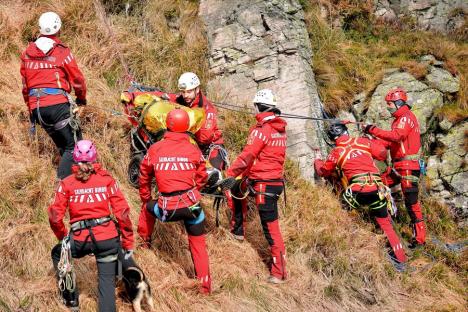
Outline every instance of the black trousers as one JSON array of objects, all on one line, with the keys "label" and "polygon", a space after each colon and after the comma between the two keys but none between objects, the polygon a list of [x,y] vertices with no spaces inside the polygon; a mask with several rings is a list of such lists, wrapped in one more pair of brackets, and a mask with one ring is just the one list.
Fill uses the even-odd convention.
[{"label": "black trousers", "polygon": [[[63,179],[71,174],[71,168],[73,164],[73,157],[72,155],[75,143],[74,138],[73,131],[70,125],[68,124],[63,128],[59,130],[55,130],[53,126],[47,126],[49,125],[53,125],[61,121],[70,117],[70,107],[69,103],[63,103],[32,110],[32,120],[35,122],[40,124],[42,128],[46,131],[53,141],[58,149],[61,156],[61,159],[57,171],[57,176],[59,179]],[[78,130],[77,135],[77,140],[81,140],[82,138],[81,130]]]},{"label": "black trousers", "polygon": [[[99,299],[98,304],[99,308],[99,312],[116,312],[115,282],[117,269],[117,260],[110,262],[101,262],[98,260],[107,256],[117,254],[120,247],[120,241],[118,237],[107,240],[97,241],[96,245],[90,240],[84,242],[76,241],[72,244],[71,249],[73,258],[81,258],[91,253],[95,254],[98,271],[98,285]],[[52,250],[51,254],[53,265],[58,277],[58,264],[60,260],[61,248],[61,244],[57,244]],[[77,287],[73,293],[64,293],[64,298],[69,302],[73,301],[72,306],[78,306],[78,300],[79,292]]]}]

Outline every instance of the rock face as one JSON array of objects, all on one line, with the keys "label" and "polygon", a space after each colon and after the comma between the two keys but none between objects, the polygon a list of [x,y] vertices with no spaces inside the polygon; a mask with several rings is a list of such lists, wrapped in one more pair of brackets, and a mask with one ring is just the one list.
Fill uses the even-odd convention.
[{"label": "rock face", "polygon": [[443,149],[443,154],[431,156],[428,161],[428,175],[431,180],[431,192],[435,195],[441,198],[453,208],[456,214],[463,222],[465,226],[468,226],[468,207],[467,203],[468,197],[468,187],[466,183],[468,180],[468,156],[466,148],[466,144],[468,139],[468,123],[464,122],[451,128],[446,135],[439,134],[436,138],[438,147]]},{"label": "rock face", "polygon": [[[361,119],[385,129],[389,129],[392,119],[385,107],[384,97],[389,90],[396,87],[402,87],[408,92],[409,102],[420,123],[422,138],[423,151],[424,155],[428,155],[427,174],[430,180],[430,194],[442,200],[452,208],[454,212],[460,219],[462,225],[468,225],[468,168],[468,123],[464,121],[454,124],[446,119],[440,120],[435,111],[444,106],[444,99],[458,92],[460,88],[459,78],[454,76],[443,68],[443,62],[438,61],[431,55],[421,57],[421,63],[426,64],[428,73],[423,79],[418,80],[409,73],[401,71],[397,69],[389,70],[370,97],[367,110],[363,108],[365,96],[360,95],[356,98],[355,105],[352,111],[357,119]],[[341,112],[343,117],[346,112]]]},{"label": "rock face", "polygon": [[465,0],[374,0],[375,8],[375,15],[387,20],[394,20],[406,16],[414,18],[421,29],[426,30],[433,30],[446,33],[457,29],[463,27],[465,15],[468,11],[468,2]]},{"label": "rock face", "polygon": [[[273,90],[277,97],[280,109],[284,112],[321,118],[321,104],[316,87],[314,74],[311,67],[312,49],[304,21],[302,8],[297,0],[273,0],[269,1],[243,0],[220,1],[216,0],[201,0],[199,13],[205,23],[209,42],[209,57],[210,69],[215,77],[209,84],[210,96],[239,105],[250,105],[257,89],[268,88]],[[311,180],[313,176],[313,159],[326,151],[326,145],[322,138],[323,132],[319,129],[320,125],[316,122],[292,119],[288,119],[288,155],[298,161],[303,176]]]}]

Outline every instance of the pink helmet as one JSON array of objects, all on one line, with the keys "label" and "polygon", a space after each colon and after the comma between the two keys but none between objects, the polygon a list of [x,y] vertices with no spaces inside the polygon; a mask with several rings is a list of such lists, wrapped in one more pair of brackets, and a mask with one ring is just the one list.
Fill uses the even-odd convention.
[{"label": "pink helmet", "polygon": [[73,158],[75,162],[95,162],[97,158],[97,151],[95,146],[92,141],[88,140],[79,140],[75,145],[73,154]]}]

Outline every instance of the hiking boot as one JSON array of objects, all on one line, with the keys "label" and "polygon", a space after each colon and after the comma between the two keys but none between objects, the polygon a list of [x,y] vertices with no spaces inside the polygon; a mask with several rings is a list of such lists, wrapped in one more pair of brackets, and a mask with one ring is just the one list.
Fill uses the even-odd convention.
[{"label": "hiking boot", "polygon": [[387,257],[388,259],[391,263],[395,269],[397,271],[401,273],[406,271],[406,263],[402,262],[400,262],[395,258],[392,255],[388,254],[387,253]]},{"label": "hiking boot", "polygon": [[282,284],[286,282],[284,279],[281,279],[277,277],[271,275],[267,280],[269,283],[274,284]]},{"label": "hiking boot", "polygon": [[420,244],[415,240],[413,240],[408,246],[409,249],[414,251],[419,250],[424,248],[425,244]]}]

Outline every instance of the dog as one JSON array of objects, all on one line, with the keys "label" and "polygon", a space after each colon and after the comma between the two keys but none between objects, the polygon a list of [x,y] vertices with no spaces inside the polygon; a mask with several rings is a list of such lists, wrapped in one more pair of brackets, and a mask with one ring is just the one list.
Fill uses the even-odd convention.
[{"label": "dog", "polygon": [[122,265],[122,280],[124,287],[123,296],[129,300],[132,303],[134,312],[142,312],[141,306],[143,301],[145,300],[147,305],[150,307],[150,311],[154,311],[154,305],[152,296],[151,292],[151,288],[147,280],[143,271],[136,263],[132,256],[125,260],[123,256],[121,259]]}]

